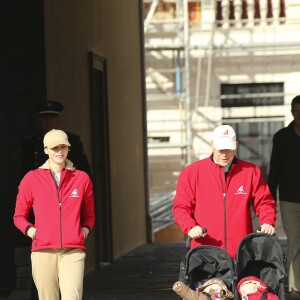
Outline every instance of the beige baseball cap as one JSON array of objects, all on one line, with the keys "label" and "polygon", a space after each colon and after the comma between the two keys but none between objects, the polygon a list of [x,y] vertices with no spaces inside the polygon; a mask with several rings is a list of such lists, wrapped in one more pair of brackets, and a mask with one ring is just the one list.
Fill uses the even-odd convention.
[{"label": "beige baseball cap", "polygon": [[69,142],[67,134],[63,131],[61,130],[53,129],[48,132],[45,135],[43,140],[44,148],[53,148],[59,145],[64,145],[71,146],[71,144]]}]

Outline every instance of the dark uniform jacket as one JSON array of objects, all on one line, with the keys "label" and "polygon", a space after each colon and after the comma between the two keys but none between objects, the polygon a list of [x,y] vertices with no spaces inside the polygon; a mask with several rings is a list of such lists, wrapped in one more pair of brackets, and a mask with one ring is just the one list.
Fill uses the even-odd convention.
[{"label": "dark uniform jacket", "polygon": [[[28,171],[36,169],[43,165],[48,158],[48,157],[44,152],[43,143],[44,133],[39,133],[28,137],[23,140],[22,147],[22,157],[23,155],[22,164],[22,175],[25,175]],[[76,169],[84,171],[91,176],[91,172],[89,164],[86,155],[85,156],[83,145],[78,135],[68,132],[67,131],[68,139],[71,145],[71,149],[68,155],[68,159],[73,163]]]},{"label": "dark uniform jacket", "polygon": [[295,134],[294,127],[294,120],[286,127],[279,130],[273,137],[273,144],[268,181],[271,193],[276,200],[277,198],[277,187],[279,191],[279,200],[282,201],[300,203],[300,137]]}]

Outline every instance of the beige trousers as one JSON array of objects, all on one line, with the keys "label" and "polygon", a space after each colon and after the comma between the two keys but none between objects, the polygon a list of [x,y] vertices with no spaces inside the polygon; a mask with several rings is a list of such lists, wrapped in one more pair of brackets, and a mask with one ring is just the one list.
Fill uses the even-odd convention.
[{"label": "beige trousers", "polygon": [[61,293],[62,300],[81,300],[83,291],[83,279],[86,253],[81,249],[71,248],[69,249],[46,249],[32,252],[31,257],[33,278],[38,291],[39,300],[59,300],[59,294]]},{"label": "beige trousers", "polygon": [[280,207],[283,225],[287,238],[288,247],[287,256],[288,277],[289,291],[300,291],[300,204],[290,202],[280,201]]}]

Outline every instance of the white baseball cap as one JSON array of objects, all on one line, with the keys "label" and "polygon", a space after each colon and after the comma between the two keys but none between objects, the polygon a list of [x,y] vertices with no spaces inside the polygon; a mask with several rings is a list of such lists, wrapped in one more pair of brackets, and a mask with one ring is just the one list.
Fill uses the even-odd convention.
[{"label": "white baseball cap", "polygon": [[231,126],[227,125],[221,125],[217,127],[216,127],[213,132],[213,137],[212,141],[213,143],[214,149],[219,150],[226,150],[224,149],[235,150],[236,148],[236,135],[234,130]]}]

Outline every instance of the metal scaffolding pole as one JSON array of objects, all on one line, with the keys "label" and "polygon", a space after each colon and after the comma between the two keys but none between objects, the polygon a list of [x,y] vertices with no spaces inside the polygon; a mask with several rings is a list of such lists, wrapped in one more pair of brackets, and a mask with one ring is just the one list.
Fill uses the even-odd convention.
[{"label": "metal scaffolding pole", "polygon": [[150,9],[144,22],[144,34],[146,34],[148,27],[149,23],[151,20],[153,16],[157,6],[158,2],[158,0],[153,0],[152,4],[151,5]]},{"label": "metal scaffolding pole", "polygon": [[187,164],[190,164],[192,161],[192,136],[191,115],[190,92],[190,74],[189,59],[190,55],[189,42],[189,23],[188,4],[188,0],[183,0],[183,7],[184,29],[184,38],[183,36],[184,42],[184,46],[185,68],[185,101],[184,105],[185,111],[185,120],[186,126],[185,130],[186,134],[187,158]]},{"label": "metal scaffolding pole", "polygon": [[[160,2],[157,0],[149,1],[149,9],[144,24],[145,34],[149,34],[149,38],[153,37],[153,46],[149,44],[146,50],[155,52],[156,51],[162,52],[168,50],[177,49],[178,56],[175,57],[174,78],[174,86],[176,90],[176,96],[173,94],[173,99],[178,99],[178,108],[180,115],[181,128],[180,129],[180,142],[182,145],[181,149],[185,151],[185,160],[184,165],[192,163],[193,154],[192,147],[192,122],[191,103],[190,80],[190,33],[189,10],[189,0],[171,0],[165,1],[169,4],[176,4],[176,10],[174,14],[174,19],[153,20],[153,18],[155,11],[158,7]],[[163,76],[157,76],[162,70],[148,68],[148,71],[151,72],[151,78],[163,95],[156,94],[153,96],[157,99],[162,96],[171,98],[168,88],[160,81]],[[168,37],[171,41],[166,38],[164,42],[168,42],[169,44],[162,43],[159,45],[155,44],[155,39],[160,33],[162,38],[169,33],[172,37]],[[154,95],[147,95],[148,100]],[[156,26],[152,28],[151,24],[155,24]]]}]

